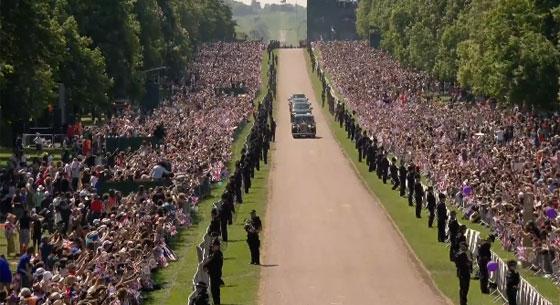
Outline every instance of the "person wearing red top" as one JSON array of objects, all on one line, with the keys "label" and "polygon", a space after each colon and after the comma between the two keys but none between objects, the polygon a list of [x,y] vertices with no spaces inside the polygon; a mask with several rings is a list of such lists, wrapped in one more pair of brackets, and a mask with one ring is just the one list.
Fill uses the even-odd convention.
[{"label": "person wearing red top", "polygon": [[96,195],[95,194],[94,199],[91,203],[90,208],[92,212],[93,219],[99,219],[103,210],[103,202],[100,200],[98,195]]},{"label": "person wearing red top", "polygon": [[91,146],[92,144],[90,139],[88,137],[83,143],[83,148],[82,150],[83,156],[88,156],[88,155],[91,150]]}]

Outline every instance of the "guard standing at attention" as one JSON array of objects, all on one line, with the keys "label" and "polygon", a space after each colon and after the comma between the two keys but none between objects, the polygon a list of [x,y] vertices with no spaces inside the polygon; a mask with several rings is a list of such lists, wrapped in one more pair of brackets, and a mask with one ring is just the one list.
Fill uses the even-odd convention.
[{"label": "guard standing at attention", "polygon": [[520,274],[516,271],[517,263],[514,259],[507,262],[508,270],[506,277],[506,294],[509,305],[517,305],[517,294],[520,282]]},{"label": "guard standing at attention", "polygon": [[374,140],[370,145],[368,153],[368,157],[369,167],[368,169],[370,173],[371,172],[376,171],[377,153],[377,142],[375,138]]},{"label": "guard standing at attention", "polygon": [[214,207],[211,211],[211,219],[210,224],[208,228],[208,232],[206,232],[210,235],[214,234],[214,236],[219,236],[221,233],[221,228],[220,219],[218,214],[218,210]]},{"label": "guard standing at attention", "polygon": [[274,142],[275,142],[276,126],[276,122],[271,117],[270,129],[271,127],[271,141]]},{"label": "guard standing at attention", "polygon": [[251,170],[251,165],[248,157],[246,160],[245,158],[245,162],[243,165],[242,172],[244,189],[246,194],[248,193],[251,186],[251,181],[252,175]]},{"label": "guard standing at attention", "polygon": [[407,175],[408,195],[408,200],[409,206],[413,206],[413,200],[412,202],[415,184],[415,177],[416,175],[413,166],[409,166],[408,172]]},{"label": "guard standing at attention", "polygon": [[251,255],[251,264],[260,265],[260,243],[259,234],[262,230],[262,223],[260,219],[256,214],[256,210],[252,210],[250,214],[252,218],[246,222],[245,229],[247,233],[247,241]]},{"label": "guard standing at attention", "polygon": [[439,197],[439,202],[437,205],[437,215],[438,237],[438,242],[445,242],[446,238],[445,227],[446,227],[447,219],[448,218],[446,204],[445,205],[446,196],[442,193],[440,193],[438,197]]},{"label": "guard standing at attention", "polygon": [[384,153],[381,160],[381,173],[384,185],[385,184],[386,184],[388,176],[389,168],[389,161],[386,153]]},{"label": "guard standing at attention", "polygon": [[451,244],[449,258],[450,256],[450,261],[454,261],[456,256],[456,249],[457,251],[459,244],[458,246],[457,240],[460,228],[460,226],[456,218],[456,212],[451,210],[450,215],[451,219],[449,220],[448,225],[448,229],[450,244]]},{"label": "guard standing at attention", "polygon": [[207,284],[202,281],[200,281],[195,284],[196,289],[196,296],[190,301],[189,305],[208,305],[210,304],[209,300],[209,296],[207,292]]},{"label": "guard standing at attention", "polygon": [[237,203],[241,203],[243,202],[242,197],[242,192],[243,174],[240,161],[237,161],[236,163],[234,175],[233,174],[234,179],[233,183],[235,198],[236,196],[236,201]]},{"label": "guard standing at attention", "polygon": [[456,257],[455,261],[457,269],[457,274],[459,278],[460,291],[459,292],[460,301],[460,305],[467,305],[467,298],[470,285],[470,277],[472,270],[472,260],[470,259],[466,243],[463,242],[459,244],[459,250]]},{"label": "guard standing at attention", "polygon": [[220,305],[220,287],[222,284],[222,275],[223,259],[223,255],[220,249],[220,242],[217,238],[213,240],[212,248],[212,252],[208,258],[207,262],[203,266],[210,278],[210,285],[211,293],[214,305]]},{"label": "guard standing at attention", "polygon": [[401,161],[399,169],[399,175],[400,189],[399,187],[400,195],[401,197],[405,196],[406,188],[406,183],[407,171],[401,159]]},{"label": "guard standing at attention", "polygon": [[417,178],[414,187],[414,194],[416,206],[415,210],[417,218],[421,218],[421,212],[423,201],[424,195],[424,189],[421,183],[419,178]]},{"label": "guard standing at attention", "polygon": [[223,241],[228,241],[228,225],[232,224],[233,213],[235,213],[235,208],[231,196],[222,196],[222,203],[220,207],[219,213],[221,232]]},{"label": "guard standing at attention", "polygon": [[433,193],[433,187],[429,187],[428,189],[427,198],[427,209],[429,214],[428,219],[428,227],[432,228],[435,216],[436,200],[436,199]]},{"label": "guard standing at attention", "polygon": [[487,267],[487,265],[491,258],[491,245],[495,239],[494,235],[489,235],[486,240],[482,240],[478,248],[478,257],[479,275],[481,292],[484,294],[489,294],[490,292],[488,286],[489,277],[489,273]]},{"label": "guard standing at attention", "polygon": [[392,190],[394,190],[398,188],[400,184],[399,179],[399,175],[398,168],[396,164],[396,158],[393,157],[392,160],[390,167],[390,173],[393,184]]}]

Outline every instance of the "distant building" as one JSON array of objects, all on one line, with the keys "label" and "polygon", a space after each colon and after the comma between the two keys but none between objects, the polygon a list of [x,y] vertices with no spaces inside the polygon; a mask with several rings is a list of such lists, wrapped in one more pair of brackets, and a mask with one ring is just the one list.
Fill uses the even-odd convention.
[{"label": "distant building", "polygon": [[252,7],[256,9],[261,9],[261,3],[255,0],[252,0],[251,4],[251,8]]},{"label": "distant building", "polygon": [[307,0],[307,38],[309,41],[326,40],[353,40],[359,38],[356,31],[356,11],[359,0]]}]

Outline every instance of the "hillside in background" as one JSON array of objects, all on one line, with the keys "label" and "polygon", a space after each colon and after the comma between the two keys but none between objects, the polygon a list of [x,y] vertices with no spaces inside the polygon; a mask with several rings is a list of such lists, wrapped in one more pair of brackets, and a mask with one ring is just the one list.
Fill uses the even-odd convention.
[{"label": "hillside in background", "polygon": [[237,23],[236,31],[239,38],[245,37],[252,40],[276,40],[290,44],[296,45],[301,40],[306,39],[307,27],[307,13],[305,7],[288,4],[267,4],[262,8],[259,2],[254,2],[250,5],[231,0],[226,0],[225,3],[231,6],[234,19]]}]

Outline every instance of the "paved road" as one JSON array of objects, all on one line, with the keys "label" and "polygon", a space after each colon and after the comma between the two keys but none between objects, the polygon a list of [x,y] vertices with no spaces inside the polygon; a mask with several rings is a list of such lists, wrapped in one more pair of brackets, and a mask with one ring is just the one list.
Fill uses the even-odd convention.
[{"label": "paved road", "polygon": [[[437,305],[446,303],[432,287],[409,254],[408,249],[378,203],[361,182],[330,131],[325,117],[317,104],[306,69],[303,49],[282,49],[279,56],[279,89],[277,143],[273,158],[269,204],[265,221],[265,240],[259,304],[272,305],[373,305],[408,305]],[[295,139],[291,138],[287,98],[291,93],[305,93],[314,103],[318,139]]]}]

